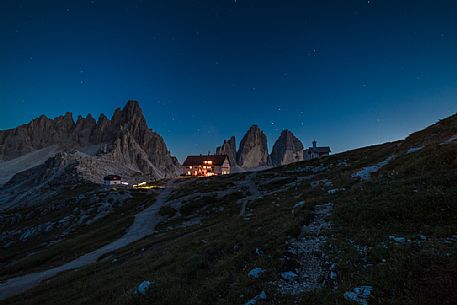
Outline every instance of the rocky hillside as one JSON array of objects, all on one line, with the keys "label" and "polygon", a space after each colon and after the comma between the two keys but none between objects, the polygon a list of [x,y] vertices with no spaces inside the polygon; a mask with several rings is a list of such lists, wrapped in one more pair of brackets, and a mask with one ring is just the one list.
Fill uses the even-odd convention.
[{"label": "rocky hillside", "polygon": [[291,131],[287,130],[282,130],[281,134],[273,146],[271,155],[272,165],[277,166],[286,165],[294,162],[303,161],[303,150],[304,148],[302,143]]},{"label": "rocky hillside", "polygon": [[[139,194],[117,194],[98,192],[91,187],[75,190],[64,199],[56,198],[39,207],[1,212],[0,295],[6,291],[12,297],[1,301],[6,305],[109,304],[167,304],[258,304],[330,304],[454,305],[457,297],[457,201],[457,116],[453,116],[410,136],[404,140],[367,147],[334,155],[322,160],[303,161],[262,171],[207,178],[175,179],[158,196],[148,193],[137,199],[157,208],[146,217],[153,222],[148,226],[153,233],[128,245],[103,254],[89,264],[51,277],[47,275],[47,270],[78,259],[67,250],[80,256],[122,236],[136,235],[132,231],[146,221],[134,222],[129,230],[111,232],[116,228],[124,228],[133,222],[123,223],[125,216],[137,213],[141,205],[131,202]],[[40,275],[44,280],[22,292],[21,287],[33,280]],[[105,210],[104,219],[111,222],[98,222],[93,214]]]}]

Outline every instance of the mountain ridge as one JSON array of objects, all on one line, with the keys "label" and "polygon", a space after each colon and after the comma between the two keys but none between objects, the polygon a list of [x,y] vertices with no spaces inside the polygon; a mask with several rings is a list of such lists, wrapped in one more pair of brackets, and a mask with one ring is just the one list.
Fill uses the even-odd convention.
[{"label": "mountain ridge", "polygon": [[[53,172],[58,164],[73,167],[72,171],[56,171],[56,175],[40,175],[33,179],[24,181],[28,191],[21,195],[22,188],[12,188],[11,184],[6,183],[1,190],[0,203],[19,204],[25,201],[28,193],[32,195],[40,190],[45,184],[53,184],[55,179],[69,179],[61,175],[71,175],[79,177],[73,181],[84,180],[99,184],[103,182],[103,177],[109,174],[118,174],[131,183],[140,180],[153,180],[178,176],[181,170],[178,160],[170,154],[165,142],[161,136],[148,127],[146,120],[138,102],[130,100],[123,108],[116,108],[110,120],[102,113],[97,122],[89,113],[85,118],[79,115],[75,123],[70,112],[56,118],[50,119],[43,115],[27,124],[20,125],[16,128],[0,132],[0,175],[2,179],[0,183],[4,183],[13,178],[17,185],[19,177],[35,177],[34,172]],[[36,163],[33,159],[40,151],[44,152]]]}]

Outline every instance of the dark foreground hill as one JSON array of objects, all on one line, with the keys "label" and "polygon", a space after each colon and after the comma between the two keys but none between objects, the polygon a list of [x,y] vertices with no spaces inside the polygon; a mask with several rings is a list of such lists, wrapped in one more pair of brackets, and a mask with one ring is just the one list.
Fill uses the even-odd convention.
[{"label": "dark foreground hill", "polygon": [[[339,154],[323,160],[306,161],[255,173],[243,173],[214,178],[178,179],[168,183],[168,194],[154,219],[161,219],[153,234],[98,258],[97,263],[61,273],[2,303],[9,304],[276,304],[454,304],[457,297],[457,159],[457,116],[455,115],[401,141],[363,148]],[[155,204],[156,191],[143,192],[133,191],[105,194],[91,184],[34,209],[12,211],[2,215],[1,279],[0,294],[14,287],[5,280],[61,265],[122,236],[133,221],[133,215]],[[48,232],[35,235],[28,232],[44,223],[53,223]],[[14,239],[7,239],[4,232],[22,232]],[[62,225],[59,221],[70,215],[69,226]],[[81,215],[87,215],[91,221],[81,221]],[[106,216],[96,219],[103,211]],[[41,213],[46,208],[50,213]]]}]

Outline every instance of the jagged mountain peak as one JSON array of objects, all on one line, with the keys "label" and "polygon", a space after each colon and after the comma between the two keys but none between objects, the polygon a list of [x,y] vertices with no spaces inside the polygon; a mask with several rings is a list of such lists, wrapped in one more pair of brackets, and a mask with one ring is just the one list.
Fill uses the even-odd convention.
[{"label": "jagged mountain peak", "polygon": [[235,166],[237,165],[236,154],[237,153],[236,148],[236,140],[234,136],[231,136],[229,140],[224,140],[224,144],[216,148],[216,154],[219,155],[227,155],[231,164],[231,166]]},{"label": "jagged mountain peak", "polygon": [[120,122],[123,127],[128,129],[136,135],[143,130],[149,129],[146,122],[143,112],[138,102],[134,100],[129,100],[121,112],[121,117],[120,115],[121,120]]},{"label": "jagged mountain peak", "polygon": [[62,116],[66,119],[72,120],[73,122],[73,116],[72,112],[66,112],[64,116]]},{"label": "jagged mountain peak", "polygon": [[104,124],[104,123],[109,121],[108,117],[103,113],[102,112],[99,116],[98,121],[97,119],[97,124]]},{"label": "jagged mountain peak", "polygon": [[138,101],[134,100],[129,100],[126,104],[124,108],[123,109],[124,112],[137,113],[141,113],[142,115],[142,110],[140,106]]},{"label": "jagged mountain peak", "polygon": [[262,166],[267,166],[271,164],[271,161],[268,154],[267,137],[259,127],[256,123],[249,128],[249,129],[242,139],[240,143],[239,151],[237,153],[237,162],[241,167],[248,168],[252,168]]},{"label": "jagged mountain peak", "polygon": [[255,132],[259,131],[262,132],[259,126],[260,125],[254,124],[252,125],[251,125],[248,132]]},{"label": "jagged mountain peak", "polygon": [[271,158],[273,166],[277,166],[284,165],[303,160],[303,151],[304,147],[301,141],[288,129],[283,130],[278,138],[274,144],[272,149]]}]

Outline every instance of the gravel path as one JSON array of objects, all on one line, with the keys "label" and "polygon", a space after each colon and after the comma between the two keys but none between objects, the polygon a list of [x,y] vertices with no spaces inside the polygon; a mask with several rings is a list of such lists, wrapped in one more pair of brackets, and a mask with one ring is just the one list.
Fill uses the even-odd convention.
[{"label": "gravel path", "polygon": [[48,279],[64,271],[80,268],[89,264],[95,263],[100,256],[126,246],[135,241],[139,240],[148,235],[152,234],[157,224],[160,222],[161,218],[158,212],[162,206],[164,206],[173,189],[172,185],[175,180],[171,180],[157,198],[154,204],[136,215],[133,223],[129,228],[126,234],[120,238],[92,252],[86,254],[70,262],[60,266],[39,272],[27,274],[10,279],[0,284],[0,301],[19,294],[37,285],[44,280]]},{"label": "gravel path", "polygon": [[327,230],[331,227],[330,217],[333,210],[333,203],[327,203],[314,206],[314,219],[310,224],[303,226],[302,231],[299,237],[289,241],[288,255],[286,259],[293,260],[298,266],[294,270],[290,270],[297,276],[294,280],[281,279],[277,282],[279,290],[281,293],[295,296],[318,289],[323,287],[326,272],[325,267],[328,263],[328,259],[320,247],[325,243],[326,238],[321,232]]},{"label": "gravel path", "polygon": [[248,175],[244,181],[237,186],[247,186],[249,191],[251,195],[243,198],[238,201],[241,205],[240,214],[240,216],[245,216],[246,208],[249,203],[262,196],[261,192],[258,190],[256,185],[255,184],[254,180],[256,176],[256,172],[251,173],[253,174]]}]

